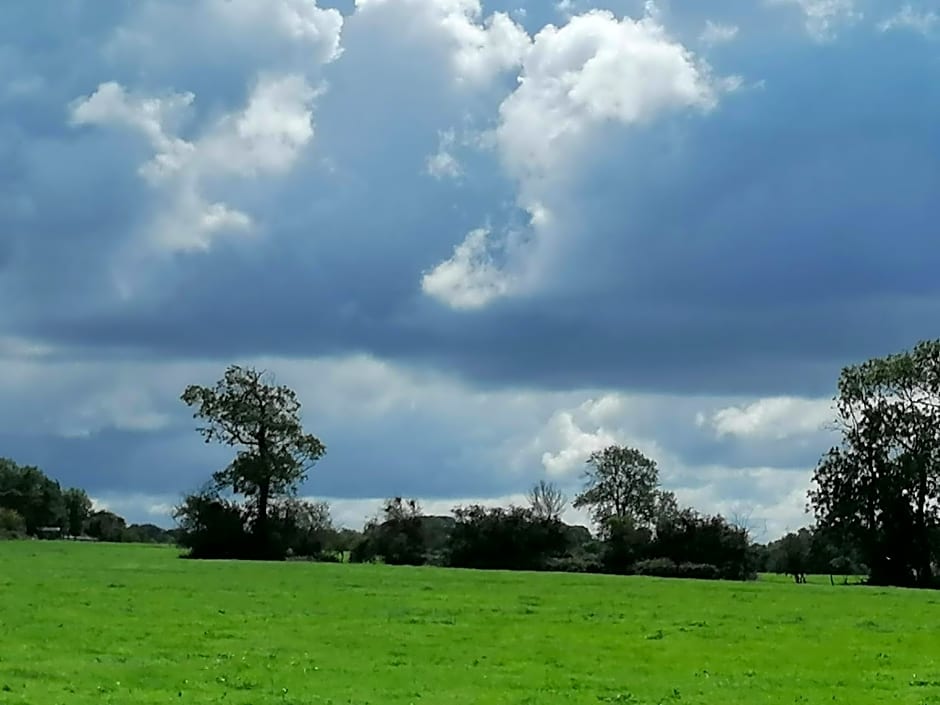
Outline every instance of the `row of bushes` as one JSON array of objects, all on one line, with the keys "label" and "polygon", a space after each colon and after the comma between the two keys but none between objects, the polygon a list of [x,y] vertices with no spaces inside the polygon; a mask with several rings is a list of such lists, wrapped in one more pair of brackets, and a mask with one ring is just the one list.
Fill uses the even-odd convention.
[{"label": "row of bushes", "polygon": [[720,517],[706,517],[686,509],[660,522],[658,527],[639,527],[627,519],[609,523],[600,538],[593,538],[586,528],[566,525],[556,518],[539,517],[529,508],[486,508],[474,505],[455,509],[453,517],[427,517],[415,512],[403,511],[398,499],[399,505],[386,505],[385,518],[371,522],[350,555],[353,562],[382,561],[389,564],[434,565],[462,568],[654,575],[662,577],[746,580],[755,577],[752,548],[744,531],[731,526]]}]

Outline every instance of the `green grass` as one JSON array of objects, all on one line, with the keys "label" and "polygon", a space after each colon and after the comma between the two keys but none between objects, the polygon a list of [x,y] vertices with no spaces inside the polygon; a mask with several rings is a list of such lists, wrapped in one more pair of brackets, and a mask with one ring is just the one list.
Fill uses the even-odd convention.
[{"label": "green grass", "polygon": [[174,550],[138,546],[0,542],[0,703],[43,705],[116,703],[351,704],[695,703],[712,704],[847,703],[940,704],[940,594],[828,585],[828,575],[802,586],[779,580],[742,584],[546,574],[462,572],[440,569],[350,565],[209,563],[179,560]]}]

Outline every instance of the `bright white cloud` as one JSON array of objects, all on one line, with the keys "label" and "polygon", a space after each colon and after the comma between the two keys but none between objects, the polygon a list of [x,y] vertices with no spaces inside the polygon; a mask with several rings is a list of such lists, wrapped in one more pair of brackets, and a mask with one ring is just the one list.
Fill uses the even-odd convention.
[{"label": "bright white cloud", "polygon": [[318,94],[301,74],[285,75],[262,75],[256,82],[243,110],[224,116],[212,130],[196,144],[200,162],[196,168],[211,175],[230,173],[241,176],[282,173],[288,171],[314,136],[312,105]]},{"label": "bright white cloud", "polygon": [[341,53],[340,40],[344,17],[335,8],[320,8],[315,0],[207,0],[209,11],[215,16],[228,23],[238,32],[255,33],[266,27],[283,37],[290,40],[311,44],[320,49],[314,60],[325,63],[335,60]]},{"label": "bright white cloud", "polygon": [[569,155],[569,151],[597,125],[608,122],[631,125],[647,122],[666,112],[693,108],[707,110],[716,104],[718,91],[707,66],[700,62],[683,46],[669,37],[663,27],[651,16],[636,20],[629,18],[617,19],[611,12],[596,10],[573,18],[561,29],[549,24],[535,36],[533,48],[525,60],[517,89],[501,105],[496,137],[501,154],[510,170],[521,178],[547,174]]},{"label": "bright white cloud", "polygon": [[[116,29],[104,49],[106,55],[119,59],[131,56],[161,68],[174,62],[184,63],[204,59],[206,54],[215,55],[237,52],[238,59],[246,57],[274,62],[280,71],[303,71],[335,60],[342,54],[341,41],[344,19],[338,9],[318,7],[316,0],[195,0],[185,3],[168,3],[161,0],[138,0],[126,23]],[[173,50],[167,52],[166,37],[173,37]]]},{"label": "bright white cloud", "polygon": [[386,12],[387,22],[398,27],[420,27],[421,34],[447,38],[456,79],[460,83],[483,86],[501,73],[519,66],[530,47],[530,37],[507,13],[497,12],[485,17],[480,0],[356,0],[357,13]]},{"label": "bright white cloud", "polygon": [[909,4],[903,6],[898,12],[878,24],[879,31],[885,32],[896,30],[908,30],[927,35],[931,34],[940,24],[940,14],[933,10],[925,10],[919,11]]},{"label": "bright white cloud", "polygon": [[452,256],[423,275],[421,284],[424,293],[456,309],[469,310],[482,308],[493,301],[510,293],[515,283],[512,275],[506,272],[493,258],[497,246],[489,229],[482,228],[471,231],[461,244],[457,245]]},{"label": "bright white cloud", "polygon": [[[694,109],[706,111],[715,106],[721,91],[736,87],[729,81],[715,80],[709,67],[667,34],[650,4],[643,19],[615,18],[611,12],[596,10],[574,17],[563,27],[547,26],[537,34],[522,63],[519,85],[500,105],[498,124],[490,139],[509,171],[519,182],[519,205],[530,214],[533,236],[523,245],[520,241],[499,263],[492,257],[493,245],[489,231],[475,230],[456,248],[453,256],[423,276],[423,291],[457,309],[479,309],[499,298],[512,295],[535,283],[543,273],[538,261],[541,234],[552,224],[552,213],[544,204],[553,200],[540,191],[544,179],[569,173],[576,162],[579,146],[585,145],[605,124],[642,125],[666,113]],[[445,155],[434,166],[443,172],[451,163]],[[440,2],[451,7],[473,4]],[[361,0],[370,3],[388,0]]]},{"label": "bright white cloud", "polygon": [[527,453],[539,456],[542,467],[550,477],[569,479],[584,467],[585,462],[593,452],[615,444],[630,444],[655,457],[661,455],[661,449],[653,442],[647,439],[637,438],[635,433],[628,429],[630,405],[624,396],[617,394],[605,394],[598,397],[592,397],[572,408],[562,408],[553,413],[526,447]]},{"label": "bright white cloud", "polygon": [[250,177],[287,172],[314,136],[312,105],[317,93],[300,75],[262,75],[256,82],[244,108],[223,116],[200,136],[189,142],[174,132],[182,115],[196,98],[192,93],[153,97],[134,95],[115,82],[102,83],[92,95],[73,103],[71,117],[74,125],[116,126],[139,132],[149,141],[155,153],[152,159],[141,166],[140,173],[151,184],[165,190],[169,206],[156,220],[149,236],[150,244],[168,251],[207,250],[219,234],[250,231],[252,223],[251,217],[226,203],[209,201],[202,195],[204,182],[224,176]]},{"label": "bright white cloud", "polygon": [[727,407],[718,411],[711,417],[710,422],[718,436],[731,436],[750,439],[781,440],[797,436],[812,434],[826,430],[827,425],[832,423],[834,419],[832,405],[829,400],[818,400],[787,397],[765,398],[742,406]]},{"label": "bright white cloud", "polygon": [[613,433],[601,427],[583,429],[570,412],[558,412],[543,431],[547,435],[538,439],[556,447],[554,451],[546,451],[542,454],[541,463],[550,477],[565,476],[583,467],[585,462],[591,453],[617,443],[618,439]]}]

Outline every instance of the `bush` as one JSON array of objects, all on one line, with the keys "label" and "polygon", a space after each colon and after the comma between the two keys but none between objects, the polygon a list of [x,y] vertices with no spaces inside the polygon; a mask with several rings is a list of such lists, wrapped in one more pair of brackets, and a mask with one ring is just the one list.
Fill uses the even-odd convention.
[{"label": "bush", "polygon": [[717,566],[711,564],[691,563],[687,562],[678,565],[677,571],[678,577],[690,579],[713,580],[717,580],[721,578],[721,572]]},{"label": "bush", "polygon": [[603,564],[598,556],[587,553],[580,553],[571,555],[550,558],[545,561],[545,570],[555,572],[582,573],[599,573],[603,572]]},{"label": "bush", "polygon": [[753,578],[755,553],[751,548],[746,531],[731,525],[720,515],[713,516],[701,515],[690,509],[685,509],[658,525],[656,537],[650,549],[652,555],[670,559],[678,565],[686,563],[717,566],[721,579],[744,580]]},{"label": "bush", "polygon": [[624,518],[611,518],[605,523],[604,532],[606,539],[603,545],[602,561],[604,570],[609,573],[618,574],[630,574],[635,572],[635,565],[648,557],[652,539],[652,532],[646,527],[637,526],[632,520]]},{"label": "bush", "polygon": [[25,538],[27,533],[25,520],[20,513],[12,509],[0,507],[0,539],[10,539]]},{"label": "bush", "polygon": [[187,496],[181,506],[176,509],[175,516],[180,525],[179,546],[189,549],[189,558],[203,558],[228,559],[245,557],[246,553],[255,549],[253,538],[247,530],[247,519],[243,509],[236,504],[222,499],[208,491]]},{"label": "bush", "polygon": [[568,545],[568,539],[564,526],[559,520],[537,517],[531,509],[512,506],[508,508],[487,508],[477,505],[458,507],[453,511],[457,522],[451,531],[449,545],[449,562],[452,567],[482,569],[525,570],[543,570],[547,568],[549,561],[564,555]]},{"label": "bush", "polygon": [[679,567],[675,562],[667,558],[656,558],[639,561],[633,565],[633,572],[638,575],[671,578],[679,577]]}]

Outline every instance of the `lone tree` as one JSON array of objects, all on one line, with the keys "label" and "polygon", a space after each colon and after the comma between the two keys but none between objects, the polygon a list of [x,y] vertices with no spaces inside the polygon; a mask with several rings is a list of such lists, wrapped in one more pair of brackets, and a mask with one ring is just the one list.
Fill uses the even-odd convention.
[{"label": "lone tree", "polygon": [[835,401],[843,440],[823,457],[817,468],[809,498],[820,528],[848,538],[869,568],[871,582],[879,584],[928,586],[933,582],[932,563],[938,558],[932,537],[940,524],[940,340],[919,343],[912,351],[875,359],[842,370]]},{"label": "lone tree", "polygon": [[592,453],[587,462],[588,467],[585,473],[585,489],[575,497],[573,504],[575,508],[589,507],[594,521],[604,532],[612,521],[629,521],[637,525],[648,525],[654,520],[657,507],[658,491],[658,469],[656,463],[634,448],[613,445]]},{"label": "lone tree", "polygon": [[218,489],[229,490],[248,499],[254,521],[253,531],[259,550],[266,551],[269,545],[268,524],[270,503],[279,498],[292,497],[312,466],[326,451],[324,444],[316,437],[303,431],[300,416],[300,404],[292,390],[285,386],[275,385],[271,374],[253,368],[232,365],[213,387],[190,385],[181,396],[182,401],[194,409],[193,417],[206,423],[197,429],[207,442],[217,442],[240,448],[230,465],[212,475]]},{"label": "lone tree", "polygon": [[567,505],[567,499],[564,494],[555,484],[540,479],[531,489],[527,495],[530,507],[535,517],[539,519],[559,520]]}]

